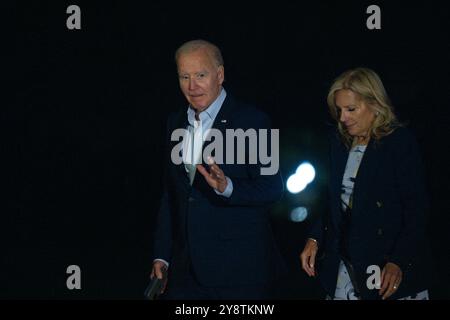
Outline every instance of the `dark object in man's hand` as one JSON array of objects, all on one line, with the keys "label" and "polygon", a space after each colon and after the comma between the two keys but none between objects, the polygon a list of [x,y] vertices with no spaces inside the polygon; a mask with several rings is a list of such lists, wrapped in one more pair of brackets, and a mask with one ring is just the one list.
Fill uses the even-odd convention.
[{"label": "dark object in man's hand", "polygon": [[167,276],[167,271],[164,267],[164,269],[162,269],[163,274],[163,278],[159,280],[156,276],[151,280],[144,293],[145,298],[148,300],[155,300],[160,294]]}]

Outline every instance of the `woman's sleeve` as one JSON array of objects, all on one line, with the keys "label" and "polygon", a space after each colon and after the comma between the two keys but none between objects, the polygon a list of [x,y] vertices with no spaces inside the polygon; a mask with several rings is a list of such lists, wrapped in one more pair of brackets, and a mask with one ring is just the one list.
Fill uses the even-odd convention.
[{"label": "woman's sleeve", "polygon": [[425,237],[426,222],[425,215],[428,209],[428,198],[425,186],[421,158],[417,141],[411,133],[405,129],[400,129],[402,133],[395,147],[394,155],[395,167],[395,174],[394,178],[402,206],[402,223],[403,227],[398,237],[389,260],[399,265],[402,270],[409,268],[414,262],[414,256]]}]

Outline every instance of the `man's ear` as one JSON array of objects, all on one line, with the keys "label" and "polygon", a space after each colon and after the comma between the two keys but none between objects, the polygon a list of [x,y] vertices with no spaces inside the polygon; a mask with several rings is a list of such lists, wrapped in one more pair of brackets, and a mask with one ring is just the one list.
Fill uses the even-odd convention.
[{"label": "man's ear", "polygon": [[218,67],[218,76],[220,85],[222,85],[222,82],[223,84],[225,78],[224,77],[224,66],[222,65]]}]

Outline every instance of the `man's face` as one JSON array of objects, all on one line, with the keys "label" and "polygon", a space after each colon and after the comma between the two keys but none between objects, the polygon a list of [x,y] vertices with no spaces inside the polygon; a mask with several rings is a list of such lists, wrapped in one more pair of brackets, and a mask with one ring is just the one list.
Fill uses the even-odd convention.
[{"label": "man's face", "polygon": [[192,107],[198,114],[210,106],[220,93],[221,88],[224,78],[224,70],[223,66],[217,67],[213,59],[208,53],[206,49],[201,49],[180,55],[177,62],[180,87],[184,95]]},{"label": "man's face", "polygon": [[335,94],[335,102],[339,116],[339,121],[343,124],[350,136],[366,136],[375,118],[375,116],[373,112],[365,102],[358,98],[358,97],[353,91],[346,89],[340,89]]}]

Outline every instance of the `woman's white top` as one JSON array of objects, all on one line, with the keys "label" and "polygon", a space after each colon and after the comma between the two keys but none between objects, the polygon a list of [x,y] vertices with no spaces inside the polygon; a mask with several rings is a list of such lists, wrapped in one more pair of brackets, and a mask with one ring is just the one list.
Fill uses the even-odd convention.
[{"label": "woman's white top", "polygon": [[350,150],[342,182],[342,188],[341,199],[342,209],[345,211],[347,207],[352,208],[352,197],[355,179],[363,157],[365,151],[367,146],[365,145],[356,145]]}]

